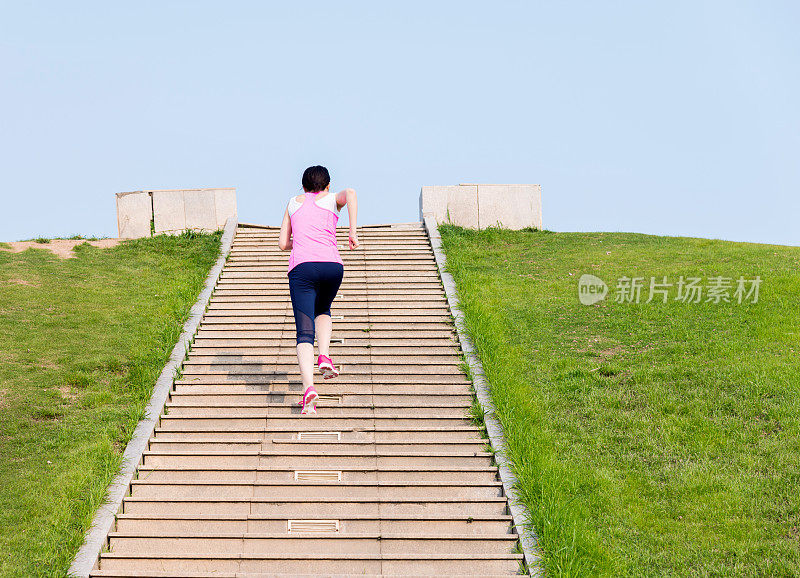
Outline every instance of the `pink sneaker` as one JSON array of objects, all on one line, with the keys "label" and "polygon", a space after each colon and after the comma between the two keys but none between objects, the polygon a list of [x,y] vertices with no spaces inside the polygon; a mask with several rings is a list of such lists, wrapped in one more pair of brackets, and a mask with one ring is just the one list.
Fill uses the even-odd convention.
[{"label": "pink sneaker", "polygon": [[312,414],[316,414],[316,405],[319,395],[313,387],[309,387],[305,392],[302,400],[297,403],[302,407],[301,414],[303,415]]},{"label": "pink sneaker", "polygon": [[333,364],[332,360],[328,357],[320,354],[317,361],[318,367],[323,376],[324,379],[331,379],[339,376],[339,372]]}]

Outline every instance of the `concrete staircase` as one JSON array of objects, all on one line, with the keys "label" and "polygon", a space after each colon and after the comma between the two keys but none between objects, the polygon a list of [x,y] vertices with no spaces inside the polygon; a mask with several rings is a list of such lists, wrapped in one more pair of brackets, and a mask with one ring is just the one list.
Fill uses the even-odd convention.
[{"label": "concrete staircase", "polygon": [[300,416],[301,387],[295,354],[294,325],[286,275],[287,254],[277,249],[278,229],[239,226],[230,255],[183,369],[144,456],[93,576],[178,576],[365,575],[510,575],[520,573],[522,560],[500,481],[481,429],[470,422],[471,386],[460,367],[460,351],[428,238],[420,224],[365,227],[359,231],[362,247],[354,252],[347,249],[346,229],[338,232],[346,276],[333,307],[334,337],[331,354],[342,375],[331,382],[316,378],[320,399],[317,416]]}]

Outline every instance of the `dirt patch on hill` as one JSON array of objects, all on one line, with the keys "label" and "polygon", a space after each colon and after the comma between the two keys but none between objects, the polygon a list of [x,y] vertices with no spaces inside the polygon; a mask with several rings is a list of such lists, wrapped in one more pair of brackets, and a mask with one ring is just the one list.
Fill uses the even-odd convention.
[{"label": "dirt patch on hill", "polygon": [[67,385],[60,385],[57,389],[66,401],[74,401],[78,397],[77,393],[73,392],[71,388]]},{"label": "dirt patch on hill", "polygon": [[18,278],[12,278],[8,280],[9,283],[33,287],[38,287],[41,285],[37,282],[29,281],[24,279]]},{"label": "dirt patch on hill", "polygon": [[120,239],[114,238],[104,239],[88,241],[81,239],[55,239],[51,240],[47,243],[41,243],[34,241],[25,241],[11,242],[5,243],[8,247],[0,247],[0,250],[9,250],[15,253],[21,252],[30,248],[45,249],[49,250],[60,258],[75,258],[74,251],[75,246],[86,243],[99,248],[109,248],[119,245]]}]

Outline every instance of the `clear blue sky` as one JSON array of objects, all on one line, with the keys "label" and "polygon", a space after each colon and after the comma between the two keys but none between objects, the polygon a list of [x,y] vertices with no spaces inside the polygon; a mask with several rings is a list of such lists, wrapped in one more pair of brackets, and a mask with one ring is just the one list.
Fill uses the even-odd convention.
[{"label": "clear blue sky", "polygon": [[800,2],[686,1],[428,2],[4,2],[0,8],[0,195],[0,240],[79,233],[116,236],[115,192],[141,189],[237,186],[240,221],[278,224],[288,196],[298,191],[302,170],[311,163],[328,165],[336,189],[352,186],[360,192],[362,223],[417,221],[420,186],[467,182],[543,184],[543,224],[551,230],[617,230],[791,244],[800,243]]}]

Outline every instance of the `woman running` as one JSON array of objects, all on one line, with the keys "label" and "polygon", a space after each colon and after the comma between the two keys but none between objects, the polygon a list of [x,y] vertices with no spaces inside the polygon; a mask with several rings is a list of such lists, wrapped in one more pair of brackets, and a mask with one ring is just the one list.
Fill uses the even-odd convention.
[{"label": "woman running", "polygon": [[355,189],[346,189],[335,195],[329,192],[330,178],[328,170],[322,166],[313,166],[306,169],[302,178],[304,194],[290,199],[282,223],[279,239],[280,250],[291,250],[288,267],[289,286],[296,327],[297,356],[304,389],[301,414],[315,413],[318,394],[313,386],[313,363],[315,331],[319,350],[317,365],[324,379],[336,378],[339,374],[328,353],[333,325],[329,309],[343,279],[343,263],[336,245],[336,226],[341,208],[347,204],[349,220],[349,249],[356,249],[359,245],[356,227],[357,199]]}]

